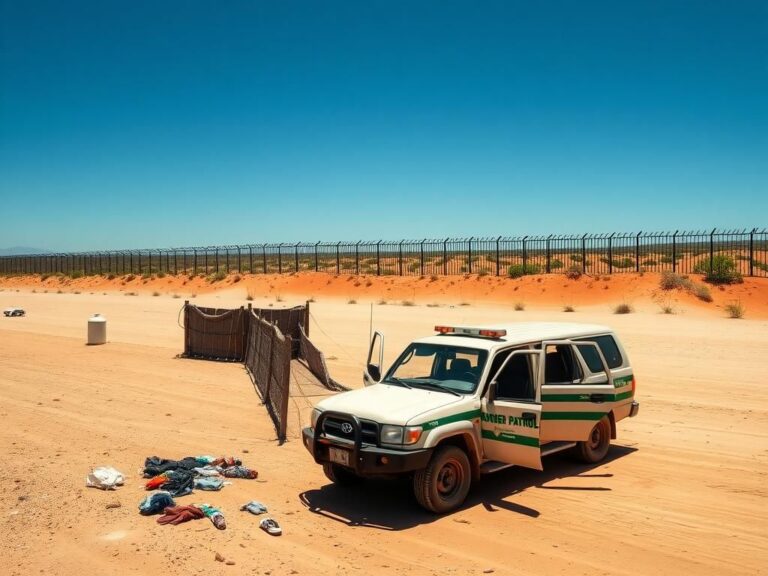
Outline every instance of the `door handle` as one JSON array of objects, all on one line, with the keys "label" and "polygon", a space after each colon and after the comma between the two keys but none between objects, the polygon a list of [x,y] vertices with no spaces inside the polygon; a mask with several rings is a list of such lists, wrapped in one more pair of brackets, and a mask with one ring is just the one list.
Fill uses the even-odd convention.
[{"label": "door handle", "polygon": [[591,394],[590,397],[590,401],[596,403],[601,403],[605,402],[605,394]]},{"label": "door handle", "polygon": [[532,412],[523,412],[521,415],[522,419],[527,420],[535,420],[536,418],[536,414]]}]

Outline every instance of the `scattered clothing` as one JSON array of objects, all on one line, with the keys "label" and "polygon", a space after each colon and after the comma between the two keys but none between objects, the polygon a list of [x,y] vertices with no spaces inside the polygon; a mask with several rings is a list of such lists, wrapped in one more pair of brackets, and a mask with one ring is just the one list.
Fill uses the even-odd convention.
[{"label": "scattered clothing", "polygon": [[244,505],[239,509],[242,511],[247,511],[255,515],[259,515],[267,512],[267,507],[263,504],[257,501],[251,501]]},{"label": "scattered clothing", "polygon": [[210,505],[210,504],[205,503],[203,504],[196,504],[212,522],[217,529],[222,530],[226,529],[226,522],[224,517],[220,510]]},{"label": "scattered clothing", "polygon": [[221,478],[213,477],[203,477],[199,478],[194,478],[194,488],[202,490],[213,491],[217,491],[222,489],[224,482]]},{"label": "scattered clothing", "polygon": [[144,477],[154,477],[168,471],[183,470],[191,470],[201,465],[195,457],[186,457],[179,461],[174,460],[162,459],[156,456],[145,458]]},{"label": "scattered clothing", "polygon": [[216,457],[208,455],[203,455],[201,456],[195,456],[195,458],[201,466],[202,465],[208,465],[216,459]]},{"label": "scattered clothing", "polygon": [[222,474],[226,477],[231,478],[235,478],[256,479],[258,476],[258,472],[240,465],[235,465],[223,469]]},{"label": "scattered clothing", "polygon": [[260,523],[260,528],[261,528],[271,535],[277,536],[282,534],[282,530],[278,523],[274,519],[270,518],[264,518]]},{"label": "scattered clothing", "polygon": [[218,466],[225,468],[235,466],[239,466],[243,463],[240,460],[233,457],[220,457],[210,462],[211,465]]},{"label": "scattered clothing", "polygon": [[177,497],[192,493],[194,485],[194,473],[189,470],[169,470],[149,480],[145,485],[146,490],[152,490],[157,488],[161,488],[169,492],[173,497]]},{"label": "scattered clothing", "polygon": [[220,476],[223,469],[217,466],[213,466],[207,465],[207,466],[195,468],[192,470],[199,476],[203,476],[207,477],[214,476]]},{"label": "scattered clothing", "polygon": [[116,487],[124,484],[124,477],[121,472],[112,467],[99,467],[92,469],[86,478],[86,487],[94,487],[105,490],[114,490]]},{"label": "scattered clothing", "polygon": [[164,491],[159,491],[145,497],[139,505],[139,510],[142,515],[148,515],[159,514],[166,508],[175,506],[175,502],[169,493]]},{"label": "scattered clothing", "polygon": [[187,505],[189,506],[173,506],[165,508],[163,515],[156,520],[160,524],[171,524],[176,525],[190,520],[204,518],[205,514],[199,507]]}]

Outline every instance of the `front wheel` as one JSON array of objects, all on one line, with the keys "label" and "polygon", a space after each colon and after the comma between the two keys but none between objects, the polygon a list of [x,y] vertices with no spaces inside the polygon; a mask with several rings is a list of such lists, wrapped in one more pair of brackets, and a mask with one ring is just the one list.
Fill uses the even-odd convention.
[{"label": "front wheel", "polygon": [[607,416],[603,416],[593,428],[587,441],[579,442],[576,449],[580,459],[588,463],[597,463],[604,459],[610,447],[611,431],[610,422]]},{"label": "front wheel", "polygon": [[465,500],[471,484],[471,470],[469,460],[466,454],[462,449],[455,446],[443,446],[436,449],[429,462],[425,468],[416,472],[413,479],[413,488],[416,499],[423,508],[436,513],[446,513],[459,507]]}]

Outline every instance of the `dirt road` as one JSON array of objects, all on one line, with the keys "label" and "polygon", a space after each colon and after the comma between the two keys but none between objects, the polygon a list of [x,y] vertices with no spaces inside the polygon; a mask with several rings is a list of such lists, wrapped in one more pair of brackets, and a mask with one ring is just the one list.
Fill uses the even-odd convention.
[{"label": "dirt road", "polygon": [[[0,292],[0,308],[16,304],[27,309],[27,318],[0,319],[0,449],[6,457],[0,472],[0,548],[5,574],[372,574],[718,574],[760,574],[768,564],[768,321],[732,320],[695,310],[667,317],[651,310],[615,317],[604,306],[582,307],[571,315],[548,309],[513,312],[511,306],[374,306],[374,323],[388,335],[386,356],[390,361],[409,339],[429,332],[436,322],[487,322],[495,319],[562,320],[604,323],[616,327],[631,357],[638,380],[639,418],[620,423],[619,436],[606,462],[591,468],[557,455],[545,460],[545,472],[512,469],[487,477],[473,488],[464,508],[439,518],[418,509],[407,482],[371,482],[359,489],[342,490],[330,485],[296,438],[299,415],[293,419],[290,440],[281,447],[242,366],[178,359],[183,334],[176,323],[181,300],[166,297],[15,292]],[[206,501],[221,505],[228,520],[228,529],[220,533],[206,520],[166,527],[138,514],[137,505],[144,494],[140,469],[145,456],[173,457],[207,453],[236,455],[261,472],[258,481],[238,480],[219,493],[189,495],[182,503]],[[369,328],[369,306],[322,298],[313,307],[312,337],[329,357],[330,370],[338,380],[357,387]],[[114,493],[85,488],[83,479],[91,466],[111,464],[127,474],[127,484]],[[239,505],[253,498],[265,502],[284,528],[284,536],[273,538],[258,529],[257,518],[238,511]],[[107,316],[110,344],[97,347],[84,346],[86,318],[95,311]],[[242,305],[242,295],[211,292],[198,299],[201,305]],[[215,562],[216,551],[236,564]]]}]

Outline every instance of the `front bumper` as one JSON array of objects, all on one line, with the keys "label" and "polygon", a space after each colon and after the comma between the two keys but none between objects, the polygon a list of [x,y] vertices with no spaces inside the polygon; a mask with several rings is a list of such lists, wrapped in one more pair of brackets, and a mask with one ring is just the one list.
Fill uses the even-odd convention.
[{"label": "front bumper", "polygon": [[633,400],[631,407],[629,415],[630,417],[634,417],[638,414],[639,410],[639,403],[634,401]]},{"label": "front bumper", "polygon": [[[386,448],[361,442],[357,426],[354,442],[339,440],[320,432],[324,418],[321,414],[315,429],[308,427],[303,429],[302,434],[303,443],[318,464],[331,463],[329,452],[331,447],[341,449],[349,452],[349,469],[362,476],[373,475],[391,475],[405,473],[423,469],[427,465],[432,453],[432,449],[398,450]],[[355,416],[345,415],[355,427]]]}]

